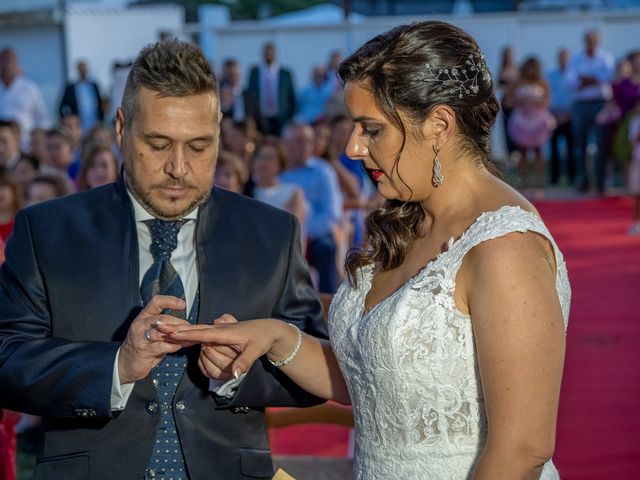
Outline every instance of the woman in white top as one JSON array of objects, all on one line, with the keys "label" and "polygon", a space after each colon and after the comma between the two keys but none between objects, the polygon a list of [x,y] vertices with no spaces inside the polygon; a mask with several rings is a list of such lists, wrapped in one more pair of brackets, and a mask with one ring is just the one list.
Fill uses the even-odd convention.
[{"label": "woman in white top", "polygon": [[368,249],[350,255],[346,267],[350,277],[335,294],[329,313],[330,343],[305,335],[281,320],[267,319],[240,321],[224,316],[212,326],[157,327],[174,339],[227,345],[234,347],[202,346],[201,369],[208,377],[223,378],[248,371],[254,361],[275,365],[302,387],[319,396],[353,405],[355,424],[354,477],[358,479],[475,480],[559,478],[552,458],[565,345],[565,328],[569,313],[570,289],[563,257],[533,206],[515,190],[491,173],[488,148],[490,133],[499,109],[487,67],[476,42],[461,29],[443,22],[427,21],[399,26],[369,41],[341,64],[338,72],[345,85],[345,103],[355,125],[347,149],[348,156],[362,163],[387,203],[367,217]]},{"label": "woman in white top", "polygon": [[286,168],[286,157],[285,152],[278,138],[267,136],[256,146],[252,160],[251,173],[254,185],[252,196],[261,201],[289,212],[296,216],[300,224],[303,237],[305,230],[308,208],[303,191],[296,185],[289,183],[281,182],[277,176]]}]

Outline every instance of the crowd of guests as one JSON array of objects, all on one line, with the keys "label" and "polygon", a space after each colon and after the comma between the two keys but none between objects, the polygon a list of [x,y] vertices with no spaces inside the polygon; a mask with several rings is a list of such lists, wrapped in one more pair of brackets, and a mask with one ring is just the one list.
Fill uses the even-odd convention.
[{"label": "crowd of guests", "polygon": [[[629,234],[640,235],[640,140],[638,136],[640,117],[640,50],[633,51],[617,61],[601,44],[597,31],[587,31],[584,36],[584,47],[573,54],[566,48],[559,48],[556,67],[545,74],[539,59],[531,55],[518,66],[510,46],[503,50],[497,80],[501,94],[507,150],[517,167],[519,176],[524,186],[543,186],[564,183],[575,186],[579,192],[589,191],[593,186],[599,194],[604,194],[608,185],[625,182],[634,200],[634,212]],[[548,170],[543,157],[547,147],[550,153]],[[590,156],[589,144],[596,148]]]}]

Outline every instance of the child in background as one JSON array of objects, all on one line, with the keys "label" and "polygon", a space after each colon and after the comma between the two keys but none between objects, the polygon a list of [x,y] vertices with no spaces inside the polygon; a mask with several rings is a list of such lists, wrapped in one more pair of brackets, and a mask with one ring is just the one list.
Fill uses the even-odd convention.
[{"label": "child in background", "polygon": [[632,152],[630,166],[629,164],[628,179],[629,193],[633,196],[634,202],[633,221],[629,229],[629,235],[640,235],[640,100],[639,98],[633,112],[633,116],[630,122],[629,129],[629,140],[632,146]]}]

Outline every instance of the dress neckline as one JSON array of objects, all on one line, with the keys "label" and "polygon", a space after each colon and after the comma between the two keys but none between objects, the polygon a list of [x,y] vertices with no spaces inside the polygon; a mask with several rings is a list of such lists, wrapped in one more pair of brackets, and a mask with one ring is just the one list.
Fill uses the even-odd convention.
[{"label": "dress neckline", "polygon": [[479,223],[484,217],[497,214],[502,211],[507,210],[518,211],[539,218],[535,213],[523,209],[517,205],[503,205],[497,209],[483,212],[469,225],[457,239],[451,237],[447,243],[447,249],[439,253],[424,265],[412,276],[391,293],[383,298],[370,308],[365,310],[365,305],[366,299],[371,289],[373,277],[373,272],[375,265],[372,263],[364,266],[361,271],[362,273],[361,277],[363,281],[363,291],[360,302],[360,314],[361,318],[366,318],[379,309],[380,306],[389,302],[401,292],[421,278],[425,272],[432,270],[434,265],[440,261],[449,253],[454,249],[452,248],[462,242]]}]

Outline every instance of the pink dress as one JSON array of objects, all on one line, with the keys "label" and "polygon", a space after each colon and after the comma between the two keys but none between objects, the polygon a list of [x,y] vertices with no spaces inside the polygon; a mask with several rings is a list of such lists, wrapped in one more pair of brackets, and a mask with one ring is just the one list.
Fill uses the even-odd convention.
[{"label": "pink dress", "polygon": [[546,107],[540,106],[544,99],[545,93],[544,89],[541,85],[533,84],[525,84],[518,87],[515,92],[515,100],[516,106],[509,118],[508,127],[508,133],[513,142],[521,148],[533,148],[540,147],[549,140],[552,132],[556,125],[556,122],[553,116]]}]

